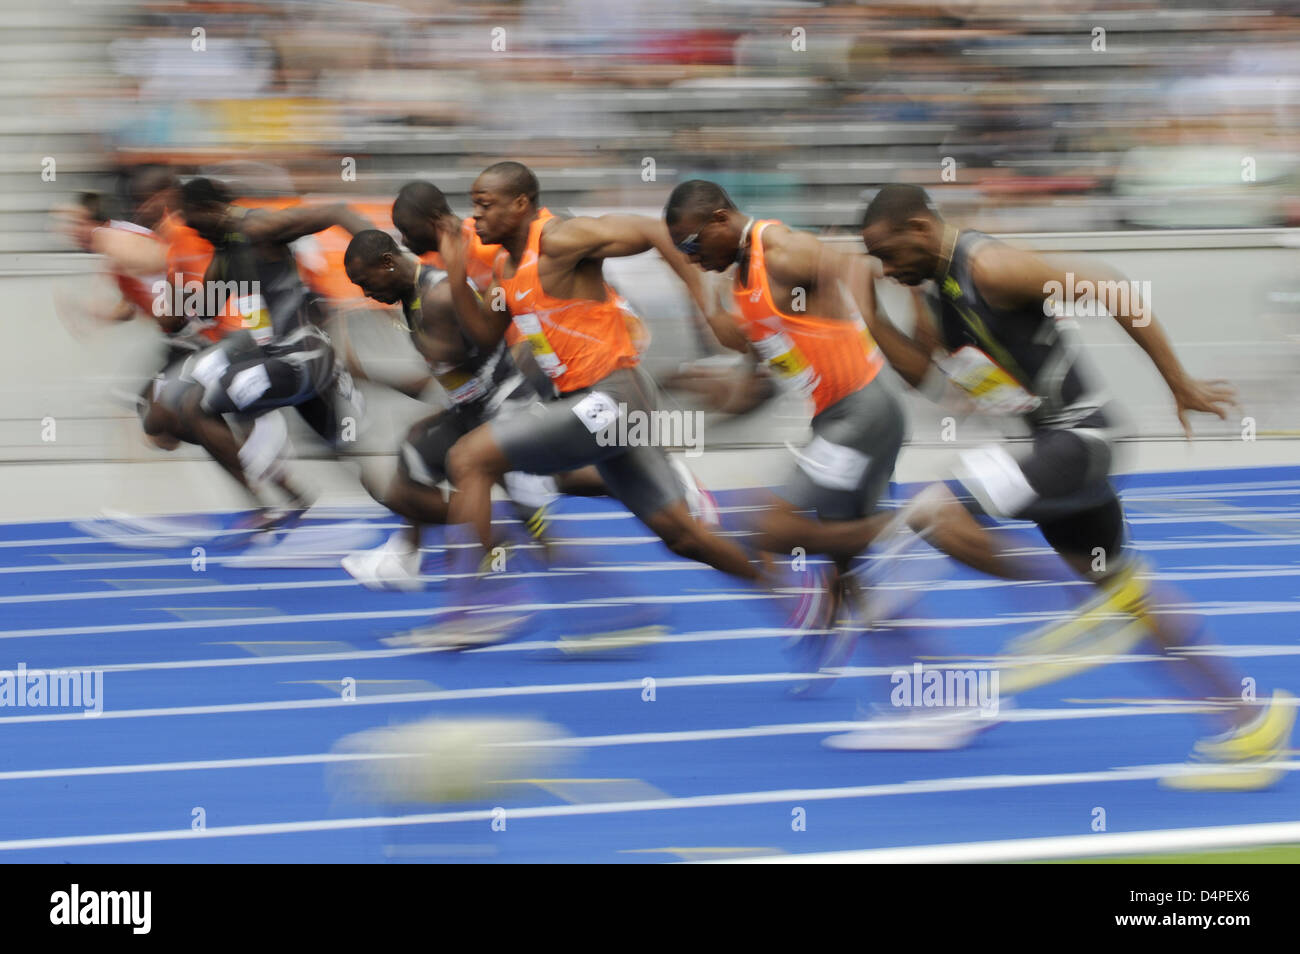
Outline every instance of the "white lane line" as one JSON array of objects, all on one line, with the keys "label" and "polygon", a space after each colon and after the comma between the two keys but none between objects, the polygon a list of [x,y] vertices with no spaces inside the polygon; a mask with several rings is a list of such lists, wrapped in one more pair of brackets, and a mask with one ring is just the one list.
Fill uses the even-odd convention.
[{"label": "white lane line", "polygon": [[[614,691],[643,691],[642,678],[596,682],[472,688],[358,696],[354,699],[330,698],[211,704],[175,707],[157,707],[123,710],[106,709],[98,715],[88,716],[81,712],[45,712],[28,715],[0,717],[0,724],[122,719],[276,711],[466,700]],[[656,678],[657,689],[791,682],[834,677],[830,675],[786,672]],[[839,678],[852,678],[862,675],[885,675],[894,672],[893,668],[882,667],[877,669],[852,670],[841,673]]]},{"label": "white lane line", "polygon": [[[459,650],[443,647],[415,647],[372,650],[256,656],[225,657],[193,660],[176,660],[129,663],[40,666],[33,664],[30,668],[114,672],[173,670],[384,659],[403,656],[454,653]],[[757,639],[782,638],[806,634],[806,630],[783,628],[739,628],[735,629],[698,631],[664,635],[656,639],[655,645]],[[513,642],[464,650],[467,654],[492,653],[524,653],[542,650],[573,649],[574,642],[566,640],[521,640]]]},{"label": "white lane line", "polygon": [[874,864],[989,863],[1171,853],[1181,854],[1190,852],[1292,843],[1300,839],[1300,821],[1195,828],[1101,833],[1093,834],[875,849],[822,852],[711,861],[706,863],[804,864],[819,863]]},{"label": "white lane line", "polygon": [[348,576],[337,580],[289,581],[228,584],[212,584],[183,587],[179,586],[70,592],[46,594],[25,594],[0,597],[0,605],[116,599],[163,597],[174,598],[178,596],[205,595],[220,593],[260,592],[351,587],[362,585],[356,580]]},{"label": "white lane line", "polygon": [[[187,587],[176,586],[0,596],[0,605],[186,596],[226,593],[267,592],[356,587],[362,584],[350,577],[324,580],[207,584]],[[1237,566],[1166,568],[1142,574],[1143,578],[1169,582],[1197,580],[1218,580],[1300,576],[1300,567],[1278,564],[1243,567]],[[552,578],[563,575],[597,575],[607,573],[690,572],[709,569],[686,560],[662,560],[619,565],[593,564],[582,566],[557,566],[533,573],[505,574],[505,578]],[[884,584],[883,589],[940,591],[994,589],[1024,587],[1086,587],[1088,583],[1082,580],[1006,580],[985,578],[893,584]],[[937,552],[908,555],[900,559],[910,562],[926,560],[947,561],[943,554]],[[476,574],[422,575],[427,584]],[[1023,548],[1022,553],[1052,553],[1047,549]]]},{"label": "white lane line", "polygon": [[[444,647],[391,648],[393,649],[210,658],[190,660],[147,661],[130,663],[55,665],[31,664],[30,669],[90,671],[111,673],[178,670],[353,661],[375,661],[408,656],[454,653],[458,650]],[[786,628],[738,628],[666,634],[657,638],[654,645],[683,644],[788,638],[808,634],[806,630]],[[1198,644],[1175,648],[1178,653],[1232,658],[1286,657],[1300,654],[1300,646],[1281,644]],[[972,654],[965,657],[954,655],[942,663],[949,668],[1009,667],[1078,657],[1065,657],[983,656]],[[576,644],[569,640],[521,640],[507,643],[464,650],[465,654],[522,653],[555,650],[572,650]],[[1096,663],[1106,665],[1161,661],[1161,655],[1090,656]]]},{"label": "white lane line", "polygon": [[[335,698],[278,700],[130,709],[105,709],[99,713],[88,714],[82,711],[44,711],[27,715],[0,716],[0,725],[7,724],[73,721],[224,714],[451,701],[634,690],[639,694],[643,688],[642,677],[600,682],[519,685],[368,695],[351,699]],[[848,667],[826,672],[779,672],[715,675],[654,677],[657,689],[764,684],[827,679],[852,679],[892,675],[900,670],[899,666]],[[1166,657],[1155,655],[1010,656],[987,661],[992,665],[1004,669],[1066,661],[1102,665],[1162,662]],[[953,668],[958,664],[948,661],[931,664],[933,668]],[[1007,722],[1021,719],[1009,710],[1003,714]]]},{"label": "white lane line", "polygon": [[[1300,547],[1300,538],[1295,535],[1252,533],[1248,535],[1226,534],[1210,536],[1198,533],[1197,539],[1187,539],[1139,541],[1133,548],[1137,553],[1210,549],[1217,550],[1286,547]],[[106,560],[78,563],[42,564],[0,567],[0,574],[17,574],[113,570],[189,566],[193,561],[191,557]],[[660,542],[657,537],[649,536],[599,538],[568,538],[555,541],[556,545],[580,549],[590,547],[624,547],[636,544],[654,544]],[[207,564],[242,569],[240,563],[248,554],[225,556],[208,553]],[[1019,547],[1016,552],[1024,554],[1051,554],[1056,552],[1047,546]],[[1031,524],[997,525],[991,530],[1024,531],[1032,529]],[[285,557],[286,569],[298,569],[291,563],[313,555],[300,553]],[[937,553],[912,556],[907,559],[947,559]],[[1166,522],[1188,522],[1179,517]],[[455,545],[448,549],[464,548],[471,545]],[[258,569],[278,569],[273,566],[259,566]],[[685,562],[685,566],[702,568],[692,563]]]},{"label": "white lane line", "polygon": [[[631,745],[668,744],[824,734],[853,731],[880,724],[885,720],[874,720],[870,723],[861,721],[832,721],[763,725],[743,727],[616,734],[511,743],[501,743],[501,747],[544,748],[599,748]],[[349,753],[316,753],[307,754],[56,768],[0,771],[0,781],[239,768],[258,768],[397,757],[401,754]],[[1002,713],[996,721],[1031,723],[1207,712],[1211,707],[1184,704],[1156,705],[1077,708],[1011,709]]]},{"label": "white lane line", "polygon": [[201,760],[45,769],[21,770],[0,772],[0,781],[19,781],[23,780],[188,771],[270,767],[317,764],[402,757],[401,754],[381,753],[318,753],[318,754]]},{"label": "white lane line", "polygon": [[[1195,772],[1220,771],[1209,766],[1182,763],[1132,766],[1097,771],[1030,775],[1003,775],[945,778],[845,787],[773,790],[635,800],[506,808],[510,821],[598,815],[834,800],[1095,783],[1150,781]],[[421,825],[490,821],[495,817],[493,808],[386,816],[355,817],[212,827],[199,830],[177,829],[0,840],[0,851],[188,840]],[[1254,763],[1251,769],[1268,768],[1291,772],[1300,769],[1300,760]],[[1234,765],[1221,770],[1226,774],[1239,770]]]},{"label": "white lane line", "polygon": [[0,631],[0,639],[4,639],[197,629],[221,629],[273,625],[300,625],[309,623],[388,620],[433,617],[460,611],[474,611],[486,613],[511,613],[556,610],[600,609],[615,606],[660,603],[674,604],[776,600],[781,596],[762,592],[748,593],[722,590],[715,592],[658,596],[637,594],[562,603],[522,603],[506,605],[480,604],[424,607],[409,609],[342,612],[186,620],[92,626],[55,627]]},{"label": "white lane line", "polygon": [[[235,583],[69,592],[0,596],[0,605],[165,597],[235,593],[268,592],[357,587],[362,584],[350,577],[329,580]],[[1166,582],[1300,576],[1300,567],[1274,564],[1265,566],[1168,568],[1142,574],[1142,578]],[[534,573],[507,574],[504,578],[552,578],[564,575],[596,575],[608,573],[693,572],[708,569],[698,564],[682,560],[663,560],[620,565],[594,564],[583,566],[558,566]],[[1085,580],[1008,580],[988,578],[927,581],[882,585],[881,589],[941,591],[957,591],[1030,587],[1085,587],[1089,585]],[[938,552],[902,557],[907,561],[931,560],[942,561],[948,559]],[[469,573],[421,577],[427,584],[474,575]]]},{"label": "white lane line", "polygon": [[[778,594],[729,590],[661,595],[637,594],[564,603],[525,603],[506,605],[471,604],[407,609],[202,619],[91,626],[52,627],[0,631],[0,640],[42,637],[75,636],[201,629],[221,629],[279,625],[301,625],[311,623],[391,620],[432,617],[459,611],[475,611],[487,614],[609,608],[613,606],[652,604],[679,604],[775,600],[784,598]],[[990,627],[1053,622],[1074,617],[1076,610],[1061,610],[1021,613],[1008,612],[997,616],[968,618],[952,617],[927,618],[917,617],[886,621],[886,628],[959,628]],[[1185,614],[1191,613],[1203,616],[1244,616],[1300,613],[1300,601],[1204,601],[1168,605],[1156,611],[1156,615]],[[970,588],[960,584],[956,589]]]},{"label": "white lane line", "polygon": [[[176,566],[189,566],[193,561],[193,556],[145,559],[112,559],[120,550],[103,554],[106,559],[77,563],[41,564],[0,567],[0,574],[17,574],[86,571],[99,571],[110,569],[158,568]],[[238,569],[276,569],[272,565],[260,562],[280,559],[272,549],[266,552],[243,551],[229,554],[208,552],[205,557],[207,564]],[[662,544],[658,536],[626,536],[622,537],[593,537],[559,538],[552,541],[552,545],[559,547],[626,547],[636,544]],[[296,569],[294,562],[309,558],[321,557],[322,553],[296,552],[282,556],[287,569]],[[478,544],[453,544],[432,549],[468,549]],[[246,562],[250,556],[259,559],[257,567],[249,567]],[[325,555],[334,556],[333,551],[327,551]]]}]

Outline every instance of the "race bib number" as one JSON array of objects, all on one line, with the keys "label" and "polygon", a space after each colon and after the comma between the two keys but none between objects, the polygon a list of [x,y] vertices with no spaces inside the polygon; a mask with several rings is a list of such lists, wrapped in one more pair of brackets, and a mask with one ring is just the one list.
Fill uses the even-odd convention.
[{"label": "race bib number", "polygon": [[206,353],[196,358],[190,371],[190,377],[207,388],[212,388],[230,364],[226,353],[218,348],[213,348]]},{"label": "race bib number", "polygon": [[773,370],[785,386],[810,396],[819,380],[801,350],[785,333],[777,333],[753,341],[754,348],[759,355]]},{"label": "race bib number", "polygon": [[557,378],[564,374],[567,369],[553,350],[543,330],[540,320],[536,314],[513,315],[513,322],[522,336],[530,342],[537,365],[551,378]]},{"label": "race bib number", "polygon": [[599,392],[592,392],[573,406],[573,412],[590,432],[596,433],[604,430],[617,420],[619,412],[618,407],[609,395]]},{"label": "race bib number", "polygon": [[794,451],[798,465],[816,485],[832,489],[850,491],[856,490],[862,483],[872,460],[869,456],[853,448],[832,443],[817,435],[802,451]]},{"label": "race bib number", "polygon": [[270,313],[264,298],[260,294],[236,298],[236,307],[241,319],[241,327],[251,333],[255,341],[259,344],[266,344],[272,338],[272,329]]},{"label": "race bib number", "polygon": [[1034,410],[1041,404],[1041,399],[1029,393],[1006,371],[980,350],[968,345],[961,348],[938,363],[938,367],[952,383],[966,393],[980,411],[991,414],[1006,415],[1024,414]]},{"label": "race bib number", "polygon": [[435,378],[447,394],[448,398],[455,404],[466,404],[477,400],[487,394],[488,388],[481,376],[456,369],[445,370],[438,373],[436,368]]},{"label": "race bib number", "polygon": [[228,393],[235,406],[241,410],[246,409],[265,394],[271,385],[265,365],[258,364],[234,375],[228,388]]}]

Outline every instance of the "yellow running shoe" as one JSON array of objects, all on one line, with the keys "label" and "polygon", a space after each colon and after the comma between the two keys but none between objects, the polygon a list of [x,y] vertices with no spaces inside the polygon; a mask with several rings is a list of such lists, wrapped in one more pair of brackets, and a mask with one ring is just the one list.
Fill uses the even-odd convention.
[{"label": "yellow running shoe", "polygon": [[1277,690],[1262,714],[1243,727],[1196,742],[1187,772],[1162,779],[1160,785],[1172,789],[1190,791],[1257,791],[1271,787],[1282,778],[1286,770],[1275,763],[1285,755],[1297,716],[1294,696],[1283,690]]},{"label": "yellow running shoe", "polygon": [[1297,716],[1297,711],[1293,696],[1284,690],[1276,690],[1267,706],[1260,715],[1244,726],[1224,734],[1200,740],[1194,745],[1194,755],[1207,761],[1232,762],[1262,759],[1277,754],[1288,744]]}]

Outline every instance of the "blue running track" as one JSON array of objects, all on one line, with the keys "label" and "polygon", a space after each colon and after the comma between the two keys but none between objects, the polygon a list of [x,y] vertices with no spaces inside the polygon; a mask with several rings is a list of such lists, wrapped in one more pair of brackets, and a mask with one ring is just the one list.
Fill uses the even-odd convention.
[{"label": "blue running track", "polygon": [[[992,728],[963,750],[940,753],[870,753],[829,751],[820,742],[888,698],[888,677],[851,672],[811,698],[794,698],[798,664],[783,647],[781,609],[722,575],[675,558],[615,503],[566,499],[554,527],[565,538],[592,538],[559,554],[573,572],[518,580],[520,598],[548,605],[513,643],[464,653],[394,650],[380,640],[422,622],[450,597],[437,583],[424,593],[369,593],[338,568],[240,567],[241,550],[206,545],[206,567],[195,571],[191,546],[125,549],[64,522],[0,526],[0,668],[103,669],[103,714],[93,718],[69,709],[0,707],[0,860],[42,862],[669,861],[1088,834],[1099,806],[1111,833],[1300,820],[1300,780],[1291,772],[1271,791],[1246,794],[1177,793],[1113,770],[1180,763],[1207,723],[1156,701],[1180,695],[1161,663],[1137,656],[1016,697],[1018,719]],[[1208,639],[1263,695],[1276,686],[1300,691],[1300,467],[1132,476],[1121,481],[1134,540],[1157,569],[1210,614]],[[437,716],[539,717],[586,741],[554,778],[512,780],[491,804],[366,806],[331,795],[325,758],[340,738],[359,730]],[[1071,588],[992,585],[935,558],[932,587],[907,613],[930,655],[986,655],[1065,604]],[[608,658],[562,652],[555,641],[595,614],[611,620],[648,596],[662,609],[669,636],[657,644]],[[900,645],[863,642],[851,666],[887,666]],[[392,516],[369,510],[348,517],[377,543],[394,527]],[[505,830],[493,830],[492,808],[505,807]],[[355,680],[356,700],[343,699],[344,680]],[[318,517],[294,533],[326,526]]]}]

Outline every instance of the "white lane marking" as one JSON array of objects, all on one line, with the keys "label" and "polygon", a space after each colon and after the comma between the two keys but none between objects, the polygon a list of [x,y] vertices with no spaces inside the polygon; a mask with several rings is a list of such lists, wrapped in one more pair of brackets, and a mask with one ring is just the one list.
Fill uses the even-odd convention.
[{"label": "white lane marking", "polygon": [[[84,670],[112,672],[191,669],[381,659],[412,655],[454,653],[457,649],[445,647],[413,647],[405,648],[264,656],[225,657],[193,660],[152,661],[129,663],[40,666],[34,665],[30,668]],[[805,634],[806,630],[782,628],[738,628],[734,629],[698,631],[664,635],[656,639],[656,644],[706,642],[756,639],[783,638]],[[522,653],[554,649],[572,649],[573,643],[565,640],[522,640],[513,642],[464,650],[465,653]]]},{"label": "white lane marking", "polygon": [[[763,725],[743,727],[614,734],[501,744],[505,747],[539,747],[596,748],[633,745],[683,743],[846,732],[881,724],[884,720],[860,721],[833,721]],[[396,757],[401,754],[349,753],[306,754],[55,768],[0,771],[0,781],[239,768],[257,768]],[[1156,715],[1185,714],[1209,710],[1208,706],[1183,704],[1159,705],[1078,708],[1012,709],[1001,713],[996,721],[1030,723]]]},{"label": "white lane marking", "polygon": [[433,617],[460,611],[473,611],[487,614],[607,608],[611,606],[657,603],[684,604],[688,603],[754,601],[781,599],[780,595],[720,590],[716,592],[658,596],[637,594],[563,603],[474,604],[414,608],[409,609],[224,618],[92,626],[53,627],[0,631],[0,639],[7,639],[195,629],[213,629],[273,625],[299,625],[309,623],[398,619]]},{"label": "white lane marking", "polygon": [[[1221,550],[1280,547],[1300,547],[1300,539],[1293,535],[1252,533],[1248,535],[1214,535],[1198,534],[1196,539],[1182,539],[1159,541],[1141,541],[1133,546],[1135,552],[1157,552],[1210,549]],[[80,563],[42,564],[0,567],[0,574],[67,572],[188,566],[193,562],[191,557],[148,559],[109,559]],[[554,545],[578,548],[591,547],[623,547],[640,544],[654,544],[660,542],[656,536],[629,536],[625,537],[585,537],[556,539]],[[206,557],[209,564],[239,568],[239,561],[248,554],[225,556],[210,554]],[[1054,554],[1054,550],[1047,546],[1017,547],[1014,552],[1022,554]],[[990,530],[1019,531],[1032,530],[1032,525],[1023,524],[991,526]],[[907,556],[903,559],[947,559],[936,551]],[[298,553],[284,558],[287,564],[313,554]],[[464,544],[431,548],[429,552],[443,549],[461,549],[474,545]],[[1165,522],[1189,522],[1179,518]],[[701,567],[685,561],[684,566]],[[442,577],[426,577],[432,580]]]},{"label": "white lane marking", "polygon": [[1117,832],[994,841],[811,853],[713,861],[707,863],[805,864],[814,863],[882,864],[969,863],[988,863],[1166,853],[1182,854],[1190,852],[1291,843],[1300,840],[1300,821],[1194,828]]},{"label": "white lane marking", "polygon": [[[278,711],[477,699],[634,690],[639,694],[643,687],[639,678],[601,682],[548,684],[460,689],[358,696],[354,699],[330,698],[211,704],[175,707],[158,707],[124,710],[107,709],[95,716],[95,720]],[[834,677],[828,674],[779,672],[768,673],[655,678],[658,689],[788,682]],[[85,721],[88,717],[80,711],[72,712],[46,712],[28,715],[0,717],[0,724],[71,721]],[[892,673],[895,669],[883,667],[879,669],[841,672],[839,678],[852,678],[859,675],[880,675]]]},{"label": "white lane marking", "polygon": [[44,594],[26,594],[0,597],[0,605],[114,599],[146,598],[162,596],[170,597],[224,593],[279,591],[348,587],[362,585],[352,577],[345,579],[329,580],[264,582],[232,584],[213,584],[185,587],[179,586]]},{"label": "white lane marking", "polygon": [[[1208,766],[1182,763],[1122,767],[1098,771],[1031,775],[1002,775],[946,778],[846,787],[773,790],[607,802],[521,807],[507,809],[511,821],[537,819],[830,800],[1094,783],[1148,781],[1196,772],[1215,771]],[[494,811],[477,809],[387,816],[354,817],[212,827],[204,829],[177,829],[0,840],[0,851],[218,838],[467,822],[492,821]],[[1269,768],[1292,772],[1300,769],[1300,761],[1278,761],[1252,764],[1251,769]],[[1226,766],[1224,773],[1239,770],[1234,766]],[[1284,837],[1295,838],[1291,828]],[[1281,830],[1272,831],[1275,841]]]},{"label": "white lane marking", "polygon": [[[639,693],[643,687],[641,678],[600,682],[517,685],[358,696],[351,700],[340,698],[279,700],[114,710],[108,708],[92,717],[97,721],[104,720],[193,715],[207,715],[414,703],[635,690]],[[900,670],[898,666],[850,667],[816,673],[798,672],[777,672],[719,675],[655,677],[658,689],[762,684],[827,679],[850,679],[892,675]],[[1064,661],[1097,665],[1162,662],[1166,657],[1154,655],[1007,656],[988,661],[1002,668],[1012,668]],[[0,717],[0,724],[82,721],[91,717],[81,711],[44,713]],[[935,668],[953,668],[958,664],[948,661],[931,665]],[[1018,717],[1012,716],[1008,710],[1006,721],[1016,721]]]},{"label": "white lane marking", "polygon": [[[471,604],[408,609],[203,619],[92,626],[53,627],[0,631],[0,640],[42,637],[71,636],[281,625],[299,625],[309,623],[387,620],[437,616],[458,611],[472,611],[486,614],[588,609],[649,603],[680,605],[692,603],[777,600],[783,598],[780,594],[752,593],[733,590],[718,590],[699,593],[660,595],[635,594],[565,603],[523,603],[508,605]],[[971,628],[1061,621],[1075,616],[1075,609],[1020,613],[1009,612],[993,617],[963,618],[946,617],[934,618],[914,617],[886,622],[885,628],[897,628],[895,624],[915,628]],[[1300,613],[1300,601],[1205,601],[1169,604],[1155,611],[1157,615],[1184,614],[1192,613],[1204,616],[1270,615]]]},{"label": "white lane marking", "polygon": [[[332,580],[288,581],[157,587],[0,596],[0,605],[54,603],[78,601],[207,595],[221,593],[267,592],[354,587],[362,585],[351,577]],[[1142,574],[1142,578],[1161,581],[1218,580],[1300,576],[1300,567],[1277,564],[1246,566],[1166,568]],[[1009,580],[988,578],[941,580],[882,584],[879,588],[886,590],[958,591],[1026,587],[1086,587],[1090,584],[1083,580]],[[503,578],[552,578],[557,576],[607,573],[694,572],[708,569],[693,562],[682,560],[667,560],[618,565],[557,566],[534,573],[503,574]],[[477,574],[422,575],[424,581],[433,583]],[[937,553],[903,556],[906,561],[927,560],[947,561],[945,556]]]},{"label": "white lane marking", "polygon": [[[107,569],[126,569],[189,566],[194,560],[190,556],[167,558],[118,560],[114,551],[102,555],[111,558],[80,563],[43,564],[0,567],[0,574],[20,574],[44,572],[100,571]],[[624,547],[636,544],[652,544],[661,542],[657,536],[628,536],[624,537],[591,537],[559,538],[550,542],[555,546],[588,547]],[[210,553],[205,557],[208,564],[239,569],[249,556],[264,557],[269,560],[275,558],[274,552],[262,553],[241,552],[237,554]],[[296,552],[282,558],[291,570],[295,560],[321,556],[321,553]],[[464,549],[477,546],[477,544],[453,544],[433,549]],[[324,555],[333,556],[333,550]],[[259,564],[258,569],[269,568]]]},{"label": "white lane marking", "polygon": [[[32,668],[114,672],[158,671],[328,662],[382,660],[396,657],[453,653],[458,651],[447,647],[415,647],[372,650],[256,656],[224,657],[190,660],[147,661],[131,663],[88,663],[77,665],[33,665]],[[784,628],[739,628],[667,634],[656,638],[656,645],[788,638],[807,634],[807,630]],[[1199,644],[1175,648],[1174,652],[1230,658],[1280,657],[1300,655],[1300,646],[1280,644],[1229,645],[1225,644]],[[973,655],[948,657],[942,664],[949,668],[968,668],[991,665],[1005,667],[1080,658],[1069,656],[1051,658],[1015,656]],[[573,649],[573,642],[565,640],[520,640],[507,643],[464,650],[466,654],[515,653]],[[1099,664],[1111,665],[1162,660],[1162,656],[1128,654],[1123,656],[1102,655],[1088,658]]]}]

